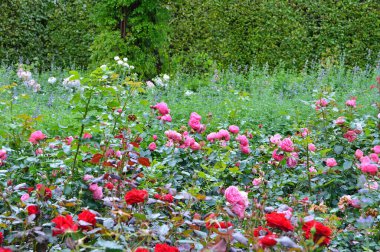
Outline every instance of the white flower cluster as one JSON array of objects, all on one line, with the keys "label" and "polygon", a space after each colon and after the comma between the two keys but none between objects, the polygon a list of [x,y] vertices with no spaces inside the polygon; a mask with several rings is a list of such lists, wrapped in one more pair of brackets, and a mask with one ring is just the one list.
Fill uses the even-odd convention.
[{"label": "white flower cluster", "polygon": [[153,81],[147,81],[146,83],[148,88],[154,88],[156,86],[163,87],[167,87],[169,83],[170,78],[169,75],[165,74],[164,74],[160,77],[161,76],[156,76],[156,77],[151,80]]},{"label": "white flower cluster", "polygon": [[121,58],[119,56],[115,56],[114,59],[117,63],[117,64],[131,70],[135,69],[134,68],[134,66],[133,65],[129,65],[128,62],[128,58],[119,59]]},{"label": "white flower cluster", "polygon": [[53,77],[49,77],[48,82],[49,84],[53,84],[56,83],[57,79],[58,78]]},{"label": "white flower cluster", "polygon": [[69,79],[73,77],[73,75],[69,76],[69,77],[64,79],[62,83],[65,88],[73,90],[74,89],[79,89],[81,85],[80,80],[76,79],[77,80],[71,80]]},{"label": "white flower cluster", "polygon": [[17,75],[24,83],[24,85],[25,85],[33,90],[33,92],[37,92],[41,90],[41,86],[33,78],[32,80],[32,75],[30,71],[25,71],[21,66],[18,68]]}]

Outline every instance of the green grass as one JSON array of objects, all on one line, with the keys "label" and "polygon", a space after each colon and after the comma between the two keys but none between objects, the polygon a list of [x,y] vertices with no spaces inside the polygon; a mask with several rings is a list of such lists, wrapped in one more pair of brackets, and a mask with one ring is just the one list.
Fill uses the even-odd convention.
[{"label": "green grass", "polygon": [[[219,72],[217,77],[213,74],[198,76],[192,76],[181,74],[172,77],[169,87],[165,89],[147,90],[146,94],[140,94],[133,97],[128,108],[128,113],[140,116],[150,112],[149,106],[156,102],[165,101],[170,106],[173,122],[177,125],[186,125],[191,112],[196,111],[206,120],[209,114],[208,131],[233,124],[238,125],[245,129],[257,129],[259,123],[272,132],[283,132],[287,125],[305,126],[306,120],[313,111],[312,106],[305,104],[317,99],[317,94],[323,90],[335,93],[336,102],[342,103],[352,96],[358,96],[359,113],[375,115],[377,109],[370,105],[376,100],[376,92],[370,90],[370,85],[375,83],[376,69],[370,70],[350,70],[339,68],[322,69],[298,73],[279,70],[270,73],[264,69],[253,69],[240,73],[229,71]],[[64,71],[55,70],[41,74],[33,73],[33,77],[42,85],[42,92],[34,93],[21,84],[16,89],[15,94],[18,98],[13,105],[13,115],[25,114],[35,117],[41,115],[43,119],[35,123],[34,128],[46,131],[52,135],[64,132],[65,134],[72,135],[78,134],[75,117],[70,108],[68,101],[71,94],[61,86],[61,81],[70,74]],[[0,71],[0,86],[18,81],[14,71],[3,67]],[[10,112],[5,102],[10,99],[11,93],[1,93],[2,111],[5,120],[10,119]],[[58,78],[58,82],[52,85],[47,82],[48,76],[54,76]],[[23,100],[21,94],[26,94],[29,98]],[[193,91],[193,95],[184,95],[189,91]]]}]

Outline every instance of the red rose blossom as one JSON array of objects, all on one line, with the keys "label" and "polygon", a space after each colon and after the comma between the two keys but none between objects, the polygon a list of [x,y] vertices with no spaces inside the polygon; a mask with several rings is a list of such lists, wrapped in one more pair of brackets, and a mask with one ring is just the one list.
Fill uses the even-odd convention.
[{"label": "red rose blossom", "polygon": [[234,225],[230,222],[222,221],[218,222],[220,221],[216,221],[210,222],[212,221],[207,221],[206,224],[206,228],[209,229],[213,228],[217,229],[221,228],[222,229],[226,229]]},{"label": "red rose blossom", "polygon": [[172,203],[174,200],[173,196],[170,194],[163,195],[155,194],[154,197],[156,199],[170,203]]},{"label": "red rose blossom", "polygon": [[[78,215],[78,220],[86,222],[94,226],[96,225],[96,220],[95,217],[97,216],[90,211],[88,210],[84,210],[79,214]],[[89,226],[82,226],[81,224],[81,228],[86,228]]]},{"label": "red rose blossom", "polygon": [[39,196],[40,196],[45,200],[52,198],[52,193],[51,189],[50,189],[47,187],[41,184],[37,184],[36,187],[37,192]]},{"label": "red rose blossom", "polygon": [[285,216],[285,214],[281,213],[273,212],[266,215],[267,224],[269,227],[278,228],[284,231],[293,231],[294,229],[293,225],[291,223]]},{"label": "red rose blossom", "polygon": [[12,252],[12,250],[8,248],[4,248],[0,247],[0,252]]},{"label": "red rose blossom", "polygon": [[305,222],[302,228],[302,229],[305,233],[304,234],[305,238],[308,239],[313,238],[314,243],[319,243],[319,245],[329,245],[331,238],[332,232],[330,228],[317,221],[313,220],[307,222]]},{"label": "red rose blossom", "polygon": [[259,244],[263,247],[271,247],[276,245],[277,243],[276,239],[275,241],[276,235],[270,234],[265,236],[259,240]]},{"label": "red rose blossom", "polygon": [[4,237],[2,232],[0,232],[0,244],[2,244],[4,240]]},{"label": "red rose blossom", "polygon": [[156,244],[154,251],[155,252],[179,252],[179,249],[173,246],[170,246],[166,244]]},{"label": "red rose blossom", "polygon": [[132,189],[132,190],[126,193],[125,198],[126,203],[130,205],[138,203],[141,203],[145,201],[149,196],[148,192],[146,190],[142,190]]},{"label": "red rose blossom", "polygon": [[135,252],[149,252],[149,249],[139,247],[139,248],[136,249]]},{"label": "red rose blossom", "polygon": [[263,236],[270,235],[273,233],[270,230],[261,226],[260,226],[254,229],[254,237],[258,237]]},{"label": "red rose blossom", "polygon": [[60,215],[53,219],[52,222],[56,224],[55,227],[54,229],[53,227],[53,236],[54,236],[65,233],[66,232],[76,231],[78,230],[78,226],[74,223],[72,218],[70,215],[66,215],[65,217]]},{"label": "red rose blossom", "polygon": [[30,205],[27,207],[28,215],[36,214],[34,215],[36,215],[40,213],[39,209],[37,205]]},{"label": "red rose blossom", "polygon": [[113,184],[109,182],[110,183],[108,183],[104,186],[109,190],[113,190],[114,186]]}]

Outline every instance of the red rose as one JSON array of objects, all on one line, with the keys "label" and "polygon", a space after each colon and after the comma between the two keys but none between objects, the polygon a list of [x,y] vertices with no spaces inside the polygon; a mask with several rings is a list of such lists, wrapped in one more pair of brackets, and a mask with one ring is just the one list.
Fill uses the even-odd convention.
[{"label": "red rose", "polygon": [[267,224],[269,227],[278,228],[284,231],[293,231],[294,229],[294,228],[291,223],[285,216],[285,214],[281,213],[273,212],[266,215]]},{"label": "red rose", "polygon": [[104,186],[109,190],[113,190],[114,186],[113,184],[109,182],[110,183],[108,183]]},{"label": "red rose", "polygon": [[154,197],[155,198],[159,200],[164,201],[170,203],[172,203],[174,200],[173,196],[170,194],[163,195],[155,194]]},{"label": "red rose", "polygon": [[130,205],[143,202],[149,197],[148,193],[146,190],[142,190],[132,189],[132,190],[126,193],[125,198],[126,203]]},{"label": "red rose", "polygon": [[254,237],[256,237],[270,235],[273,233],[268,229],[261,226],[260,226],[254,229]]},{"label": "red rose", "polygon": [[69,215],[64,216],[58,216],[51,221],[56,224],[54,229],[53,230],[53,236],[54,236],[65,233],[66,232],[76,231],[78,230],[78,226],[74,223],[72,217]]},{"label": "red rose", "polygon": [[0,248],[0,252],[12,252],[12,250],[8,248]]},{"label": "red rose", "polygon": [[271,235],[267,235],[260,239],[259,240],[259,244],[263,247],[271,247],[277,244],[277,243],[276,239],[275,241],[276,235],[270,234]]},{"label": "red rose", "polygon": [[139,248],[136,249],[135,252],[149,252],[149,250],[148,249],[139,247]]},{"label": "red rose", "polygon": [[325,226],[321,223],[314,220],[306,222],[303,226],[302,229],[305,233],[304,234],[305,238],[308,239],[313,238],[314,243],[319,243],[319,245],[329,245],[331,238],[332,232],[330,228],[326,226]]},{"label": "red rose", "polygon": [[28,215],[36,214],[34,215],[36,215],[40,213],[39,209],[37,205],[30,205],[27,207]]},{"label": "red rose", "polygon": [[230,222],[220,221],[222,222],[217,221],[219,222],[214,221],[214,222],[207,221],[209,222],[206,222],[206,228],[209,229],[213,228],[217,229],[219,229],[217,228],[226,229],[230,227],[234,225]]},{"label": "red rose", "polygon": [[4,237],[2,232],[0,232],[0,244],[2,244],[4,240]]},{"label": "red rose", "polygon": [[173,246],[170,246],[166,244],[156,244],[154,251],[155,252],[179,252],[179,249]]},{"label": "red rose", "polygon": [[37,184],[36,187],[38,195],[39,195],[45,200],[52,198],[52,191],[47,187],[41,184]]},{"label": "red rose", "polygon": [[[78,213],[78,220],[86,222],[94,226],[96,225],[96,218],[95,220],[96,215],[92,213],[93,212],[87,210],[83,210],[79,215]],[[86,228],[89,226],[82,226],[81,224],[81,228]]]}]

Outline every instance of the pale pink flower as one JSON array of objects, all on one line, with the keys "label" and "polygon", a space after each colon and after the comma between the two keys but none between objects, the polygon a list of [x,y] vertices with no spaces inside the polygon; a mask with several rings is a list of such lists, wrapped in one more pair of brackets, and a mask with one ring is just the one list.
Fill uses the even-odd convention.
[{"label": "pale pink flower", "polygon": [[27,194],[23,194],[20,199],[22,200],[20,201],[24,201],[23,202],[29,199],[30,197],[30,195],[26,193]]},{"label": "pale pink flower", "polygon": [[155,142],[151,142],[148,147],[150,151],[154,151],[157,147]]},{"label": "pale pink flower", "polygon": [[115,155],[117,158],[121,158],[122,156],[122,152],[120,151],[116,151]]},{"label": "pale pink flower", "polygon": [[288,157],[286,161],[288,167],[293,168],[297,165],[297,159],[293,157]]},{"label": "pale pink flower", "polygon": [[373,147],[373,151],[377,154],[380,154],[380,145],[377,145]]},{"label": "pale pink flower", "polygon": [[84,133],[83,138],[84,139],[91,139],[92,137],[93,136],[89,133]]},{"label": "pale pink flower", "polygon": [[314,173],[318,171],[314,168],[316,167],[311,166],[310,168],[309,166],[309,172],[312,173]]},{"label": "pale pink flower", "polygon": [[316,148],[314,144],[310,143],[309,145],[308,143],[308,150],[312,152],[315,152],[316,150]]},{"label": "pale pink flower", "polygon": [[157,139],[157,135],[153,135],[153,140],[156,141]]},{"label": "pale pink flower", "polygon": [[93,199],[98,200],[99,200],[103,198],[103,194],[102,190],[103,188],[94,183],[90,185],[89,189],[92,193]]},{"label": "pale pink flower", "polygon": [[308,128],[303,128],[301,129],[302,131],[301,136],[304,137],[306,137],[310,132]]},{"label": "pale pink flower", "polygon": [[326,160],[326,164],[328,167],[332,167],[337,166],[337,163],[335,159],[333,158],[327,158]]},{"label": "pale pink flower", "polygon": [[148,88],[154,88],[155,86],[153,82],[151,81],[147,81],[146,83]]},{"label": "pale pink flower", "polygon": [[379,187],[377,182],[375,181],[371,181],[369,182],[364,184],[364,187],[374,190],[377,190],[378,188]]},{"label": "pale pink flower", "polygon": [[274,144],[279,145],[281,142],[281,138],[283,137],[279,134],[275,134],[274,136],[270,137],[270,142]]},{"label": "pale pink flower", "polygon": [[357,149],[355,152],[355,157],[358,159],[362,158],[364,154],[363,153],[360,149]]},{"label": "pale pink flower", "polygon": [[165,134],[169,140],[171,140],[175,142],[180,142],[182,139],[182,135],[179,133],[173,130],[167,130],[169,131],[165,131]]},{"label": "pale pink flower", "polygon": [[200,150],[201,148],[200,144],[196,142],[194,142],[190,147],[191,149],[195,151],[196,150]]},{"label": "pale pink flower", "polygon": [[30,141],[32,144],[36,144],[39,143],[37,142],[46,138],[46,134],[45,136],[41,131],[36,131],[32,133],[29,139],[29,143]]},{"label": "pale pink flower", "polygon": [[40,148],[38,148],[35,152],[36,155],[38,156],[43,154],[43,150]]},{"label": "pale pink flower", "polygon": [[239,127],[235,125],[230,125],[229,127],[229,131],[233,134],[238,134],[239,132]]},{"label": "pale pink flower", "polygon": [[293,143],[291,139],[289,138],[285,138],[280,144],[280,148],[284,151],[288,152],[292,152],[294,149]]},{"label": "pale pink flower", "polygon": [[252,182],[253,185],[255,186],[259,186],[262,182],[262,178],[255,178]]},{"label": "pale pink flower", "polygon": [[345,117],[341,116],[342,117],[339,117],[333,122],[337,125],[341,125],[345,123]]},{"label": "pale pink flower", "polygon": [[85,174],[83,178],[84,181],[86,181],[90,180],[94,178],[92,175],[86,174]]}]

